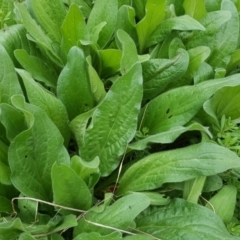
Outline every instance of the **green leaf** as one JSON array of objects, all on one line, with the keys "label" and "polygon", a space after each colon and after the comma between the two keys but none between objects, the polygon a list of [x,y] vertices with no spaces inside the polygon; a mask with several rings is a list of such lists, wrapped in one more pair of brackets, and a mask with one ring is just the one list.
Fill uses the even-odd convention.
[{"label": "green leaf", "polygon": [[189,31],[196,30],[200,30],[199,32],[203,31],[205,30],[204,26],[199,23],[199,22],[187,15],[183,15],[183,16],[176,17],[165,20],[161,23],[159,25],[152,34],[148,41],[147,42],[146,47],[149,47],[158,43],[162,41],[174,30]]},{"label": "green leaf", "polygon": [[183,6],[186,14],[197,20],[201,20],[207,13],[205,7],[205,0],[184,0]]},{"label": "green leaf", "polygon": [[0,223],[0,239],[4,239],[13,240],[17,238],[22,232],[25,232],[25,229],[20,219],[18,218],[16,218],[16,219]]},{"label": "green leaf", "polygon": [[0,57],[1,55],[0,62],[0,103],[11,103],[11,97],[16,94],[22,94],[22,92],[14,67],[13,63],[11,59],[6,51],[2,45],[0,45]]},{"label": "green leaf", "polygon": [[151,59],[146,62],[142,64],[143,69],[144,91],[144,100],[149,100],[156,96],[165,90],[166,87],[171,83],[174,85],[186,72],[188,68],[189,62],[189,57],[188,52],[180,48],[177,56],[172,59],[160,59],[162,58],[155,59]]},{"label": "green leaf", "polygon": [[146,14],[145,16],[136,26],[139,42],[140,53],[142,53],[145,47],[145,46],[149,39],[152,34],[156,28],[165,18],[165,13],[166,1],[164,0],[148,0],[146,4],[146,9],[145,7]]},{"label": "green leaf", "polygon": [[39,84],[34,81],[29,73],[23,70],[17,69],[18,74],[21,76],[24,84],[29,102],[34,105],[38,107],[44,111],[57,127],[62,135],[65,141],[65,145],[67,145],[69,141],[70,137],[70,130],[68,124],[68,117],[66,109],[62,102],[58,99],[50,92],[48,91]]},{"label": "green leaf", "polygon": [[188,147],[152,154],[140,160],[134,164],[125,172],[120,180],[119,187],[117,194],[127,193],[129,191],[145,191],[161,187],[163,183],[172,182],[180,182],[202,176],[208,176],[223,172],[231,168],[238,168],[240,164],[239,158],[236,154],[229,150],[216,144],[203,142],[203,143],[192,145]]},{"label": "green leaf", "polygon": [[112,1],[104,0],[96,0],[87,22],[87,26],[90,33],[99,23],[103,22],[106,22],[106,25],[101,32],[99,37],[98,44],[100,48],[104,48],[108,43],[111,37],[114,32],[117,20],[118,6],[118,4],[117,0],[110,0]]},{"label": "green leaf", "polygon": [[191,80],[195,75],[201,65],[210,55],[211,51],[209,47],[204,46],[201,46],[188,50],[189,56],[190,57],[188,69],[184,77],[186,79],[187,79]]},{"label": "green leaf", "polygon": [[231,119],[236,119],[240,117],[240,111],[239,113],[240,103],[240,86],[235,86],[237,87],[229,87],[223,88],[216,92],[213,97],[206,102],[204,106],[204,109],[206,109],[208,114],[210,108],[214,113],[215,115],[220,121],[223,115],[228,116],[226,117],[231,117]]},{"label": "green leaf", "polygon": [[26,196],[38,198],[45,200],[52,200],[51,167],[54,162],[69,164],[69,157],[67,152],[63,145],[63,139],[55,125],[53,123],[42,110],[35,106],[24,102],[23,96],[13,96],[12,101],[13,105],[19,110],[24,113],[27,124],[29,128],[18,135],[11,144],[9,150],[9,164],[12,172],[11,179],[14,186]]},{"label": "green leaf", "polygon": [[236,74],[225,78],[206,81],[196,85],[192,86],[186,86],[178,88],[173,89],[160,95],[152,100],[142,109],[141,113],[141,117],[139,121],[142,128],[146,127],[149,131],[150,136],[151,135],[165,131],[177,126],[182,126],[191,120],[201,108],[204,102],[210,98],[216,91],[223,87],[228,86],[236,86],[240,85],[239,76],[240,75]]},{"label": "green leaf", "polygon": [[190,203],[181,199],[174,199],[172,203],[164,207],[157,209],[159,210],[152,211],[137,221],[137,229],[146,233],[165,240],[176,240],[181,239],[184,235],[184,239],[192,239],[201,240],[205,239],[212,240],[217,240],[215,239],[224,240],[228,239],[230,240],[237,239],[229,234],[226,228],[220,219],[213,213],[207,209],[199,205]]},{"label": "green leaf", "polygon": [[27,233],[23,233],[19,236],[18,240],[36,240],[36,238],[35,238],[29,234]]},{"label": "green leaf", "polygon": [[107,240],[105,239],[110,240],[121,240],[122,238],[121,233],[117,232],[114,232],[110,234],[106,235],[103,236],[96,232],[91,232],[93,233],[83,233],[75,237],[73,240]]},{"label": "green leaf", "polygon": [[123,239],[130,240],[152,240],[153,238],[154,237],[143,235],[135,235],[131,236],[128,236]]},{"label": "green leaf", "polygon": [[[8,146],[0,140],[0,183],[7,185],[11,185],[11,182],[10,177],[11,173],[10,169],[8,165]],[[1,106],[4,104],[0,104],[0,112],[1,110]],[[7,115],[6,117],[10,118],[11,117]],[[1,119],[1,114],[0,116],[0,121]],[[1,192],[0,194],[1,196]],[[1,204],[1,200],[0,202]]]},{"label": "green leaf", "polygon": [[232,71],[238,68],[238,66],[240,63],[240,49],[235,50],[233,53],[232,53],[230,61],[227,66],[227,72],[228,74]]},{"label": "green leaf", "polygon": [[145,8],[147,1],[148,0],[132,0],[132,2],[134,9],[135,9],[138,20],[141,20],[145,15]]},{"label": "green leaf", "polygon": [[132,66],[138,62],[138,58],[136,46],[135,44],[129,35],[122,30],[118,30],[117,33],[117,39],[120,41],[122,49],[122,54],[121,67],[120,72],[123,74],[127,73],[132,67]]},{"label": "green leaf", "polygon": [[122,51],[121,51],[117,49],[107,49],[103,50],[100,50],[99,53],[101,59],[102,67],[101,76],[105,77],[110,76],[117,73],[116,72],[120,70],[120,65],[122,57]]},{"label": "green leaf", "polygon": [[55,43],[60,43],[61,39],[61,32],[60,27],[65,17],[66,13],[66,9],[62,1],[56,0],[50,0],[52,1],[46,0],[29,0],[31,1],[31,5],[33,9],[34,13],[37,18],[38,21],[43,28],[47,34],[52,40]]},{"label": "green leaf", "polygon": [[195,75],[194,78],[194,84],[197,84],[204,81],[209,79],[213,79],[214,78],[214,74],[213,69],[208,63],[204,62],[203,62],[198,69],[198,70]]},{"label": "green leaf", "polygon": [[13,141],[16,136],[23,131],[26,130],[27,126],[25,122],[25,119],[23,113],[18,110],[10,105],[8,104],[3,103],[1,104],[0,105],[0,120],[4,126],[6,130],[6,134],[9,141]]},{"label": "green leaf", "polygon": [[97,182],[95,180],[99,181],[99,158],[97,157],[90,162],[87,162],[83,160],[78,156],[73,156],[71,160],[71,167],[80,178],[87,184],[90,189],[94,187],[94,186]]},{"label": "green leaf", "polygon": [[72,46],[78,46],[80,40],[89,41],[89,34],[85,21],[84,17],[80,9],[77,4],[72,4],[70,7],[66,17],[63,22],[62,27],[61,25],[62,37],[62,44],[66,53],[67,55]]},{"label": "green leaf", "polygon": [[[10,213],[8,214],[12,213],[13,209],[12,208],[11,201],[5,197],[1,196],[0,197],[0,213]],[[0,166],[0,167],[2,170],[2,166]],[[0,231],[0,235],[1,237],[1,233]],[[1,223],[0,225],[1,227]]]},{"label": "green leaf", "polygon": [[80,48],[76,47],[72,47],[68,55],[68,60],[66,65],[63,69],[59,77],[57,87],[57,93],[58,97],[64,104],[67,110],[70,120],[71,120],[78,115],[91,109],[94,105],[94,101],[91,90],[87,68],[86,60],[83,52]]},{"label": "green leaf", "polygon": [[62,66],[62,62],[56,52],[53,48],[53,43],[51,39],[42,29],[37,23],[31,16],[24,4],[20,3],[16,3],[17,10],[18,10],[22,18],[23,23],[28,32],[34,40],[45,54],[51,58],[57,65]]},{"label": "green leaf", "polygon": [[135,12],[134,8],[131,7],[126,5],[124,5],[120,7],[118,11],[118,17],[116,26],[116,30],[118,30],[120,29],[126,32],[134,41],[136,43],[138,42],[138,38],[137,33],[135,26],[136,25],[135,20]]},{"label": "green leaf", "polygon": [[158,206],[165,205],[169,204],[170,200],[169,198],[162,194],[160,194],[157,192],[149,192],[143,191],[145,192],[140,192],[145,195],[149,198],[151,206],[152,205]]},{"label": "green leaf", "polygon": [[[134,219],[145,209],[149,206],[150,202],[147,196],[143,194],[139,193],[133,193],[123,197],[114,202],[111,206],[106,207],[103,212],[98,212],[93,210],[88,212],[85,218],[81,219],[78,224],[74,231],[74,237],[81,233],[86,233],[97,232],[101,234],[101,235],[105,235],[115,231],[107,228],[108,226],[122,230],[128,230],[128,227],[134,227]],[[99,224],[98,226],[95,224]]]},{"label": "green leaf", "polygon": [[84,137],[87,127],[87,126],[89,122],[91,117],[92,117],[94,110],[95,109],[93,109],[89,111],[81,114],[76,117],[71,121],[70,126],[71,129],[73,133],[77,143],[79,149],[84,146]]},{"label": "green leaf", "polygon": [[[55,163],[52,168],[51,175],[52,180],[53,196],[54,203],[64,206],[77,209],[84,210],[89,209],[92,203],[92,197],[90,192],[86,184],[71,168],[66,165],[62,164],[59,165]],[[68,214],[70,210],[61,209],[60,212],[63,214]]]},{"label": "green leaf", "polygon": [[25,70],[29,72],[33,77],[35,79],[43,83],[47,86],[49,87],[56,88],[57,80],[57,74],[54,70],[53,68],[49,68],[49,66],[43,61],[39,58],[34,56],[29,55],[25,50],[21,49],[18,49],[14,51],[14,53],[15,57]]},{"label": "green leaf", "polygon": [[233,2],[228,0],[223,0],[221,9],[224,11],[229,11],[232,15],[230,19],[223,25],[219,28],[215,36],[215,39],[213,39],[214,43],[212,50],[212,53],[208,61],[211,66],[216,67],[221,67],[225,68],[228,64],[230,60],[231,56],[232,53],[236,50],[238,43],[239,33],[240,32],[235,30],[239,28],[239,18],[238,11],[235,6]]},{"label": "green leaf", "polygon": [[231,11],[222,10],[220,11],[216,11],[207,13],[207,14],[200,22],[205,29],[205,31],[195,31],[192,36],[188,39],[185,45],[187,49],[189,49],[200,46],[207,46],[211,49],[213,49],[215,44],[215,36],[216,34],[224,23],[226,23],[230,18],[231,20]]},{"label": "green leaf", "polygon": [[142,85],[141,68],[140,64],[136,64],[124,75],[116,80],[108,92],[105,98],[96,108],[93,114],[91,127],[85,132],[84,141],[85,145],[79,150],[82,158],[87,161],[91,161],[98,155],[100,159],[100,167],[101,175],[105,176],[110,174],[119,164],[119,158],[124,152],[128,144],[132,139],[135,134],[137,124],[137,117],[139,112],[142,95]]},{"label": "green leaf", "polygon": [[186,132],[189,131],[201,131],[207,133],[210,137],[211,135],[207,127],[203,127],[203,126],[197,123],[194,123],[190,125],[185,127],[179,126],[174,127],[168,130],[169,131],[164,131],[157,134],[152,135],[148,135],[144,138],[132,143],[127,147],[134,150],[142,150],[146,149],[147,145],[150,143],[157,143],[166,144],[174,142],[181,134]]},{"label": "green leaf", "polygon": [[93,95],[93,97],[96,103],[97,103],[101,102],[104,98],[106,94],[105,88],[104,85],[97,72],[92,65],[88,60],[87,58],[88,66],[88,71],[91,88],[91,91]]}]

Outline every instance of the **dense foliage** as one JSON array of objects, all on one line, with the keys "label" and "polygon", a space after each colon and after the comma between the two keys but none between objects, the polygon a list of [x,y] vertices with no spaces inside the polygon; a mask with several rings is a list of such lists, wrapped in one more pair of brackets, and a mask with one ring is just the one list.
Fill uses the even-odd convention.
[{"label": "dense foliage", "polygon": [[77,240],[149,240],[153,239],[172,240],[229,240],[240,239],[240,76],[238,66],[240,62],[240,0],[87,0],[28,0],[22,1],[0,0],[0,215],[0,240],[48,240],[72,239]]}]

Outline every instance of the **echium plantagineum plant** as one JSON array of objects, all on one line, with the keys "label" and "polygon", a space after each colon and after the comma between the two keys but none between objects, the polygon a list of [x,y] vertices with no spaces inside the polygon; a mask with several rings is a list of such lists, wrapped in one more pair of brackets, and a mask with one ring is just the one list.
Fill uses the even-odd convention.
[{"label": "echium plantagineum plant", "polygon": [[240,239],[240,78],[238,66],[240,62],[239,19],[240,1],[222,0],[57,0],[1,0],[0,5],[0,220],[0,240],[73,240],[149,240],[153,239],[170,240],[229,240]]}]

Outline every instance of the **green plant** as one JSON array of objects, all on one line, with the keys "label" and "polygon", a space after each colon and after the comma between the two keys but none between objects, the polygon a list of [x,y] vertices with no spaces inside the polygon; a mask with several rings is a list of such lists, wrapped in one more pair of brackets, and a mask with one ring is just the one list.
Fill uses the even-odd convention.
[{"label": "green plant", "polygon": [[[180,0],[94,0],[27,0],[23,1],[0,1],[0,215],[0,239],[31,240],[35,239],[50,240],[72,239],[76,240],[127,239],[131,240],[168,239],[240,239],[240,214],[240,160],[239,156],[240,78],[238,66],[240,62],[239,21],[240,1]],[[230,192],[232,201],[225,202]]]}]

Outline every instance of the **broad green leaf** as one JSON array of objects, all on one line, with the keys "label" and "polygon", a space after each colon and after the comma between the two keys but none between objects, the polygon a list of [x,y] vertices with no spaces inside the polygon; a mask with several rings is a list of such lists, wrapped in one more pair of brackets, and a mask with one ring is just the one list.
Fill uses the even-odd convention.
[{"label": "broad green leaf", "polygon": [[106,22],[106,25],[101,32],[99,37],[98,44],[100,48],[104,48],[108,43],[115,29],[117,20],[118,4],[117,0],[110,0],[112,1],[104,0],[96,0],[87,22],[87,26],[90,33],[99,23],[104,22]]},{"label": "broad green leaf", "polygon": [[87,184],[90,189],[97,183],[93,181],[96,180],[94,179],[99,180],[99,158],[96,157],[93,161],[89,162],[87,162],[80,158],[80,157],[76,155],[72,157],[71,162],[71,167],[80,178]]},{"label": "broad green leaf", "polygon": [[201,240],[205,239],[212,240],[220,239],[218,240],[231,240],[238,239],[230,235],[221,220],[212,212],[205,208],[201,206],[196,204],[190,203],[181,199],[174,199],[172,203],[166,206],[151,212],[143,217],[137,221],[137,229],[141,231],[154,236],[155,237],[167,240],[191,239]]},{"label": "broad green leaf", "polygon": [[161,23],[159,25],[152,34],[148,41],[147,42],[146,47],[149,47],[158,43],[164,40],[171,32],[171,31],[176,30],[186,31],[199,30],[200,33],[205,30],[205,27],[197,21],[189,16],[188,15],[184,15],[182,16],[176,17],[165,20]]},{"label": "broad green leaf", "polygon": [[68,55],[68,60],[66,65],[63,69],[59,77],[57,87],[57,93],[58,97],[64,104],[68,113],[70,121],[71,120],[80,114],[89,110],[94,107],[94,101],[91,90],[87,68],[87,63],[83,52],[80,48],[76,47],[72,47]]},{"label": "broad green leaf", "polygon": [[207,12],[210,12],[220,10],[221,6],[221,4],[222,0],[205,0],[205,4]]},{"label": "broad green leaf", "polygon": [[61,25],[62,37],[62,45],[64,48],[66,54],[68,54],[69,50],[74,46],[78,46],[80,40],[89,41],[89,34],[85,21],[84,17],[80,9],[76,4],[72,4],[70,7],[66,17],[63,22],[62,27]]},{"label": "broad green leaf", "polygon": [[88,68],[88,72],[91,89],[92,94],[95,102],[97,103],[101,102],[104,98],[106,94],[106,90],[105,89],[104,84],[100,78],[97,72],[92,65],[88,60],[87,58]]},{"label": "broad green leaf", "polygon": [[40,48],[46,55],[47,56],[51,58],[51,60],[59,66],[63,66],[62,61],[59,57],[57,53],[56,49],[53,48],[54,45],[51,39],[42,29],[32,17],[23,3],[15,3],[15,5],[21,16],[24,25],[30,35],[28,38],[37,43],[37,44]]},{"label": "broad green leaf", "polygon": [[240,117],[240,110],[239,112],[240,106],[240,86],[235,86],[237,87],[229,87],[223,88],[216,92],[213,97],[206,102],[205,105],[207,109],[211,109],[215,114],[219,121],[224,114],[227,117],[231,117],[231,119],[236,119]]},{"label": "broad green leaf", "polygon": [[135,235],[131,236],[128,236],[123,239],[130,240],[151,240],[154,238],[152,237],[148,235],[149,236],[145,235]]},{"label": "broad green leaf", "polygon": [[151,135],[147,135],[146,137],[135,142],[133,142],[127,147],[134,150],[142,150],[146,149],[147,145],[150,143],[157,143],[166,144],[174,142],[181,134],[186,132],[189,131],[202,131],[206,133],[210,136],[211,136],[211,133],[209,132],[207,127],[203,127],[203,126],[197,123],[194,123],[190,125],[185,127],[181,126],[177,126],[172,128],[167,131],[164,131],[157,134]]},{"label": "broad green leaf", "polygon": [[23,233],[19,236],[18,240],[36,240],[36,238],[35,238],[29,234],[27,233]]},{"label": "broad green leaf", "polygon": [[25,102],[22,96],[17,95],[12,98],[13,105],[24,114],[28,127],[28,129],[19,134],[10,145],[9,152],[9,164],[12,172],[11,179],[14,186],[26,196],[38,198],[46,200],[52,200],[51,167],[54,162],[69,164],[69,156],[63,145],[63,139],[55,125],[42,110],[35,106]]},{"label": "broad green leaf", "polygon": [[136,25],[135,20],[135,12],[134,8],[131,7],[126,5],[123,5],[118,11],[118,17],[116,26],[116,30],[122,29],[124,31],[133,39],[136,44],[138,42],[138,38],[137,33],[135,26]]},{"label": "broad green leaf", "polygon": [[169,198],[162,194],[160,194],[157,192],[149,192],[143,191],[145,192],[140,192],[145,195],[149,198],[150,202],[151,205],[160,206],[169,204],[170,200]]},{"label": "broad green leaf", "polygon": [[195,75],[201,65],[210,55],[211,51],[209,47],[204,46],[201,46],[188,50],[189,57],[190,57],[188,69],[184,77],[186,79],[187,79],[191,80]]},{"label": "broad green leaf", "polygon": [[226,185],[219,191],[207,202],[206,207],[210,209],[221,218],[224,223],[226,224],[230,223],[234,215],[237,198],[237,194],[238,190],[237,187],[236,187],[232,185]]},{"label": "broad green leaf", "polygon": [[85,18],[88,18],[90,14],[92,5],[92,3],[93,5],[92,0],[64,0],[65,3],[70,5],[71,6],[72,4],[76,4],[81,10]]},{"label": "broad green leaf", "polygon": [[148,0],[146,4],[146,11],[145,9],[146,14],[144,18],[136,25],[136,28],[138,36],[140,53],[142,53],[150,37],[156,28],[165,18],[165,13],[166,1],[164,0]]},{"label": "broad green leaf", "polygon": [[[1,196],[0,197],[0,213],[12,213],[13,209],[12,208],[11,201],[5,197]],[[0,166],[0,169],[2,169],[2,166]],[[1,227],[1,222],[0,225]],[[0,235],[1,237],[1,232]]]},{"label": "broad green leaf", "polygon": [[198,70],[195,75],[194,78],[194,84],[197,84],[206,80],[212,79],[214,78],[214,74],[213,69],[208,63],[204,62],[203,62],[198,69]]},{"label": "broad green leaf", "polygon": [[[92,197],[90,192],[86,184],[69,166],[62,164],[57,164],[55,163],[52,168],[51,173],[53,193],[53,197],[54,203],[64,206],[81,210],[86,210],[90,208],[92,203]],[[65,209],[60,209],[61,214],[66,214],[72,211]]]},{"label": "broad green leaf", "polygon": [[197,204],[200,196],[203,190],[204,185],[207,177],[205,176],[199,176],[201,177],[197,177],[197,178],[185,181],[184,185],[183,194],[183,198],[190,202]]},{"label": "broad green leaf", "polygon": [[49,87],[56,88],[57,80],[57,75],[56,71],[52,68],[51,68],[43,61],[39,58],[34,56],[29,55],[25,50],[21,49],[18,49],[14,51],[14,53],[15,57],[25,70],[29,72],[33,77],[35,79],[43,83],[47,86]]},{"label": "broad green leaf", "polygon": [[84,146],[84,137],[86,130],[88,126],[87,126],[93,114],[94,110],[94,109],[91,110],[86,112],[79,115],[72,120],[70,124],[70,127],[73,133],[79,149]]},{"label": "broad green leaf", "polygon": [[98,155],[100,159],[100,171],[103,176],[109,175],[119,164],[119,158],[124,152],[128,144],[132,139],[134,137],[137,125],[137,117],[139,112],[142,95],[142,85],[141,68],[140,64],[136,64],[124,75],[116,80],[116,81],[108,92],[105,98],[96,108],[93,114],[91,126],[85,133],[84,140],[85,145],[79,150],[82,158],[87,161],[91,161]]},{"label": "broad green leaf", "polygon": [[23,49],[29,53],[30,53],[34,55],[38,55],[40,50],[36,48],[34,44],[27,39],[26,32],[27,34],[25,27],[21,24],[15,24],[3,30],[0,30],[0,43],[5,49],[11,58],[15,66],[17,66],[19,62],[15,59],[14,54],[14,50],[19,49]]},{"label": "broad green leaf", "polygon": [[168,54],[169,58],[171,58],[175,57],[180,47],[180,49],[185,49],[185,47],[182,41],[179,37],[177,37],[173,39],[169,45]]},{"label": "broad green leaf", "polygon": [[8,163],[8,147],[5,143],[0,140],[0,156],[1,162],[2,162],[7,165]]},{"label": "broad green leaf", "polygon": [[27,72],[23,70],[17,69],[18,74],[20,75],[23,81],[26,91],[29,102],[34,105],[38,107],[44,111],[57,127],[62,135],[65,141],[66,146],[67,145],[69,141],[70,137],[70,130],[68,124],[68,118],[66,109],[62,102],[58,99],[50,92],[48,91],[39,84],[32,79],[31,75]]},{"label": "broad green leaf", "polygon": [[11,103],[11,97],[16,94],[22,94],[22,92],[14,67],[13,63],[11,59],[6,51],[2,45],[0,45],[0,57],[1,55],[0,62],[0,103]]},{"label": "broad green leaf", "polygon": [[210,98],[216,91],[223,87],[228,86],[236,86],[240,85],[239,75],[236,74],[225,78],[206,81],[196,85],[192,86],[186,86],[173,89],[160,95],[152,100],[143,108],[141,112],[141,116],[139,122],[142,122],[141,127],[149,129],[149,134],[151,135],[165,131],[177,126],[182,126],[191,120],[197,113],[202,107],[204,102]]},{"label": "broad green leaf", "polygon": [[135,227],[134,219],[145,209],[149,206],[150,202],[147,196],[143,194],[139,193],[133,193],[123,197],[114,202],[111,206],[106,207],[104,211],[100,212],[94,211],[89,211],[85,216],[85,217],[80,220],[77,226],[74,231],[74,237],[81,233],[86,233],[97,232],[101,234],[101,235],[105,235],[115,231],[107,228],[108,226],[122,230],[128,230],[128,227]]},{"label": "broad green leaf", "polygon": [[240,32],[235,30],[239,28],[239,20],[238,11],[235,6],[234,3],[229,0],[223,0],[221,9],[224,11],[228,11],[230,12],[232,16],[231,17],[225,24],[220,27],[215,36],[215,39],[213,39],[214,43],[212,50],[212,53],[208,61],[209,64],[214,67],[221,67],[225,68],[228,64],[230,60],[231,56],[232,53],[236,50],[238,43],[239,33]]},{"label": "broad green leaf", "polygon": [[207,15],[201,20],[199,24],[201,23],[201,26],[204,26],[205,30],[206,31],[195,31],[194,33],[185,44],[186,48],[190,49],[195,47],[202,46],[208,46],[211,50],[214,48],[215,42],[215,36],[216,34],[224,23],[226,23],[230,18],[231,20],[231,11],[222,10],[220,11],[216,11],[207,13]]},{"label": "broad green leaf", "polygon": [[116,72],[120,70],[120,65],[122,57],[122,51],[121,51],[117,49],[108,49],[104,50],[100,50],[99,53],[101,59],[102,67],[101,76],[106,77],[110,76],[117,73]]},{"label": "broad green leaf", "polygon": [[[55,233],[60,232],[67,229],[77,226],[77,220],[75,215],[71,214],[70,215],[64,216],[56,215],[47,222],[48,223],[44,225],[40,225],[34,224],[36,225],[31,224],[27,229],[29,233],[30,233],[34,236],[35,235],[39,235],[44,236],[49,233]],[[52,237],[51,239],[56,240],[62,240],[58,235],[54,235],[53,239]]]},{"label": "broad green leaf", "polygon": [[53,0],[49,1],[50,0],[30,0],[32,8],[33,8],[34,14],[37,18],[38,21],[43,28],[47,34],[52,40],[55,44],[55,42],[59,44],[61,40],[61,32],[60,28],[65,17],[66,13],[66,9],[62,1],[57,0]]},{"label": "broad green leaf", "polygon": [[120,232],[114,232],[110,234],[106,235],[103,236],[96,232],[91,232],[93,233],[83,233],[75,237],[73,240],[107,240],[105,239],[110,240],[121,240],[122,238],[122,236]]},{"label": "broad green leaf", "polygon": [[145,14],[145,9],[147,1],[148,0],[132,0],[132,3],[134,8],[136,12],[136,15],[139,21],[140,20],[143,18],[144,18]]},{"label": "broad green leaf", "polygon": [[20,219],[19,218],[15,218],[17,219],[7,221],[5,222],[1,222],[0,225],[0,239],[3,240],[7,239],[12,240],[18,238],[18,237],[21,233],[25,232],[25,229]]},{"label": "broad green leaf", "polygon": [[207,13],[205,7],[205,0],[184,0],[183,6],[184,6],[185,13],[190,16],[197,20],[201,20]]},{"label": "broad green leaf", "polygon": [[10,178],[11,172],[9,166],[0,160],[0,183],[8,185],[11,185],[11,181]]},{"label": "broad green leaf", "polygon": [[203,192],[213,192],[218,190],[223,187],[223,182],[221,178],[217,175],[215,175],[207,177],[203,190]]},{"label": "broad green leaf", "polygon": [[228,64],[227,69],[227,73],[229,73],[234,70],[237,69],[240,64],[240,49],[236,49],[238,50],[235,50],[231,56],[230,62]]},{"label": "broad green leaf", "polygon": [[236,154],[229,150],[216,144],[203,142],[203,143],[192,145],[188,147],[152,154],[140,160],[134,164],[125,172],[120,180],[117,194],[122,194],[131,191],[145,191],[161,187],[163,183],[172,182],[180,182],[203,176],[208,176],[223,172],[231,168],[238,168],[240,164],[239,158]]},{"label": "broad green leaf", "polygon": [[183,49],[179,49],[177,56],[171,59],[162,59],[160,58],[156,59],[152,59],[142,64],[143,70],[143,74],[144,100],[149,100],[156,96],[165,90],[166,87],[170,84],[175,84],[186,72],[188,68],[189,62],[189,56],[187,52]]},{"label": "broad green leaf", "polygon": [[24,114],[9,104],[2,103],[1,105],[0,103],[0,120],[4,126],[6,130],[6,134],[9,141],[13,141],[16,136],[23,131],[26,130],[27,126],[25,122]]},{"label": "broad green leaf", "polygon": [[129,35],[122,30],[118,30],[117,33],[117,37],[121,44],[122,52],[121,67],[120,72],[123,74],[127,73],[132,67],[132,66],[138,62],[138,58],[136,46],[134,42]]},{"label": "broad green leaf", "polygon": [[100,37],[100,34],[104,27],[106,26],[107,22],[103,21],[105,22],[101,22],[94,27],[90,32],[89,30],[90,34],[90,40],[92,41],[88,43],[92,43],[91,42],[93,43],[97,45],[97,43]]}]

